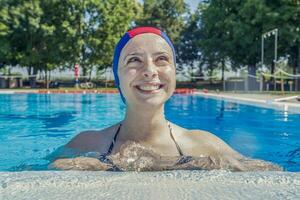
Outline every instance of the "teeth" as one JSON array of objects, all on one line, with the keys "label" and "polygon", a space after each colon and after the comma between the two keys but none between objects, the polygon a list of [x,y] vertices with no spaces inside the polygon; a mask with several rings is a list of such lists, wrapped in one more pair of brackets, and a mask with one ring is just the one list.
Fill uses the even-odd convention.
[{"label": "teeth", "polygon": [[146,85],[148,86],[145,85],[143,86],[139,86],[139,89],[147,91],[150,91],[159,89],[159,85]]}]

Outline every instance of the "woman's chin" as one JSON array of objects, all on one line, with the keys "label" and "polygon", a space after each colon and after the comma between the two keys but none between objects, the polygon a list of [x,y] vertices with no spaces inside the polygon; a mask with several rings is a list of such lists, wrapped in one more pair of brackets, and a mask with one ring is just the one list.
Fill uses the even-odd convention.
[{"label": "woman's chin", "polygon": [[165,99],[161,98],[148,98],[150,99],[146,99],[139,104],[142,105],[145,107],[149,107],[153,109],[153,108],[157,107],[161,107],[166,101]]}]

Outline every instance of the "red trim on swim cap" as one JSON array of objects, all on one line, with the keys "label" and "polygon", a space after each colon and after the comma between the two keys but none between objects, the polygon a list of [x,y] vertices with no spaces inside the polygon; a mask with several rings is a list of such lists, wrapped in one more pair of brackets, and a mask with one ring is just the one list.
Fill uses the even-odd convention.
[{"label": "red trim on swim cap", "polygon": [[131,30],[130,29],[127,33],[129,34],[130,38],[132,38],[136,36],[137,35],[144,33],[153,33],[159,35],[161,35],[161,31],[158,29],[151,27],[138,27],[136,28],[135,28]]}]

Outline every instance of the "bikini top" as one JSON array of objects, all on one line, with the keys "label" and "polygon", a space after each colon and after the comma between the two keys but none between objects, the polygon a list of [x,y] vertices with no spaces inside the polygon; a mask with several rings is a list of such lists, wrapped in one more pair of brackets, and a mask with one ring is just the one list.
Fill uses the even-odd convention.
[{"label": "bikini top", "polygon": [[[116,142],[117,137],[120,131],[122,124],[120,124],[116,132],[112,142],[107,152],[99,156],[99,160],[102,162],[113,165],[112,161],[106,156],[110,155]],[[180,159],[175,163],[178,164],[182,164],[188,162],[190,160],[190,156],[185,156],[180,148],[178,144],[175,140],[173,135],[171,126],[169,122],[167,122],[169,129],[170,136],[172,140],[173,140],[180,155]],[[116,170],[115,168],[114,170]]]}]

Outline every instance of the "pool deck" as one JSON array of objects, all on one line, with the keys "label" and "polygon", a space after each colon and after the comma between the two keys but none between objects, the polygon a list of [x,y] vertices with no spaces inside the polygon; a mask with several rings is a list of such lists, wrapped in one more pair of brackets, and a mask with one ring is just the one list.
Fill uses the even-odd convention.
[{"label": "pool deck", "polygon": [[219,199],[225,200],[240,199],[273,199],[271,200],[284,199],[296,200],[300,199],[300,173],[284,172],[230,172],[214,170],[215,171],[201,171],[194,170],[190,171],[176,171],[154,172],[116,172],[94,171],[42,171],[4,172],[0,172],[0,196],[2,200],[29,199],[54,200],[59,199],[72,200],[87,199],[91,200],[102,199],[108,200],[113,199],[143,199],[147,200],[162,199],[168,200],[175,199],[200,199],[204,200]]},{"label": "pool deck", "polygon": [[98,93],[102,94],[103,93],[118,93],[118,90],[114,88],[102,89],[79,89],[71,88],[69,89],[48,89],[50,90],[44,89],[0,89],[0,94],[88,94],[93,93],[97,94]]},{"label": "pool deck", "polygon": [[194,94],[210,98],[225,100],[252,105],[257,106],[276,109],[284,111],[288,111],[298,113],[300,113],[300,101],[297,101],[294,97],[298,96],[292,94],[282,95],[265,94],[261,93],[241,93],[219,92],[210,92],[196,91],[198,92],[194,92]]},{"label": "pool deck", "polygon": [[[87,89],[83,89],[69,88],[66,88],[62,89],[0,89],[0,94],[90,94],[95,93],[102,94],[115,93],[119,93],[118,89],[116,88],[107,88]],[[176,94],[191,94],[195,92],[196,90],[197,89],[182,88],[178,88],[173,92]]]}]

